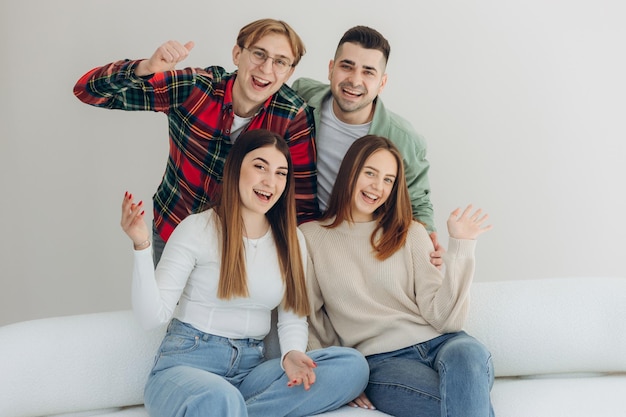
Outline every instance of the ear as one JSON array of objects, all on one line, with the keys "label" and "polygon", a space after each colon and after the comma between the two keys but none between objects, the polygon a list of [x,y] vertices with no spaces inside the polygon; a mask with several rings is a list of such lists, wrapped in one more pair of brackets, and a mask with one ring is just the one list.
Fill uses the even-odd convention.
[{"label": "ear", "polygon": [[380,86],[378,92],[378,94],[382,93],[387,82],[387,73],[384,73],[382,77]]},{"label": "ear", "polygon": [[331,81],[333,68],[334,68],[334,61],[332,58],[329,62],[328,67],[328,80]]},{"label": "ear", "polygon": [[239,62],[240,56],[242,52],[242,48],[237,45],[236,44],[233,48],[232,53],[232,57],[234,65],[238,67],[239,66]]}]

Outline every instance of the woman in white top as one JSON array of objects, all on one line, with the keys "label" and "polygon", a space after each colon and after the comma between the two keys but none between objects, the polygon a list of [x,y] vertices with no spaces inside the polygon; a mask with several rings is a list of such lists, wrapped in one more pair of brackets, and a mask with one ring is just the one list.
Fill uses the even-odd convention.
[{"label": "woman in white top", "polygon": [[[304,239],[297,228],[292,163],[286,142],[280,136],[265,130],[254,130],[242,134],[236,141],[226,159],[221,194],[210,209],[185,218],[177,227],[166,244],[162,257],[155,271],[150,251],[150,231],[145,221],[142,201],[136,204],[128,192],[122,203],[122,228],[134,243],[135,253],[132,287],[133,310],[145,329],[169,323],[167,332],[158,351],[145,388],[145,404],[151,417],[260,416],[306,416],[334,409],[355,398],[367,385],[368,369],[366,361],[357,350],[344,348],[322,349],[305,353],[308,334],[306,318],[309,308],[302,260],[307,259]],[[265,360],[263,339],[270,331],[271,310],[278,308],[278,333],[281,351],[280,359]]]},{"label": "woman in white top", "polygon": [[444,255],[445,275],[429,261],[433,244],[424,226],[413,220],[401,154],[390,140],[377,136],[365,136],[355,141],[344,156],[330,199],[328,209],[319,222],[304,223],[300,227],[306,238],[310,259],[308,275],[311,306],[309,348],[337,345],[354,347],[364,354],[371,368],[368,388],[351,405],[367,408],[375,408],[397,417],[434,417],[441,416],[484,417],[493,416],[490,398],[493,375],[491,356],[485,347],[462,330],[468,312],[470,285],[473,279],[475,238],[492,227],[483,225],[487,217],[478,210],[473,213],[471,206],[453,211],[447,222],[450,237],[448,250]]}]

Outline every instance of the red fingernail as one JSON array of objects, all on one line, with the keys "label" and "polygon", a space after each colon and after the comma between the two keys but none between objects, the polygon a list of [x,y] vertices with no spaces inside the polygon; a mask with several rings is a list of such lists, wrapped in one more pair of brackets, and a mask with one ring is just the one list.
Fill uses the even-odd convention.
[{"label": "red fingernail", "polygon": [[141,215],[144,215],[145,211],[142,210]]},{"label": "red fingernail", "polygon": [[138,206],[142,205],[143,203],[142,199],[138,204]]}]

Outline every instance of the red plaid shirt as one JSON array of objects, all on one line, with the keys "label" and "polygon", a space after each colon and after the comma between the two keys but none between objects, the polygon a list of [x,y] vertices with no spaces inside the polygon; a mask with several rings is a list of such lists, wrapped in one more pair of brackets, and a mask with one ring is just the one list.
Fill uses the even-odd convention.
[{"label": "red plaid shirt", "polygon": [[[232,98],[232,88],[237,73],[227,73],[223,68],[216,66],[205,68],[188,68],[155,74],[150,77],[137,77],[133,70],[140,61],[122,60],[91,70],[79,79],[74,88],[74,93],[78,99],[93,106],[125,110],[162,112],[168,115],[170,151],[163,179],[154,196],[154,225],[160,236],[166,241],[176,226],[188,215],[203,210],[221,183],[225,158],[232,146],[229,135],[234,117]],[[292,89],[284,84],[280,90],[268,99],[247,126],[246,130],[264,128],[279,134],[284,137],[290,148],[295,177],[296,201],[299,223],[318,217],[318,208],[316,192],[316,156],[314,142],[314,121],[312,111]]]}]

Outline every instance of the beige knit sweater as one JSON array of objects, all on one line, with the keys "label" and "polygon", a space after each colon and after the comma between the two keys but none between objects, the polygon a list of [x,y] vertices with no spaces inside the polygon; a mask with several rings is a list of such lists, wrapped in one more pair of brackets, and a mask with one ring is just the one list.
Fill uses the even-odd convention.
[{"label": "beige knit sweater", "polygon": [[309,258],[307,276],[312,313],[309,319],[309,349],[338,345],[354,347],[366,356],[395,350],[423,342],[445,333],[462,330],[469,308],[469,292],[475,265],[474,253],[476,241],[450,238],[448,250],[444,255],[445,275],[430,263],[430,254],[434,248],[425,227],[416,222],[410,228],[405,246],[385,261],[379,261],[374,257],[369,238],[377,223],[344,223],[333,229],[324,228],[319,222],[310,222],[299,226],[306,238]]}]

